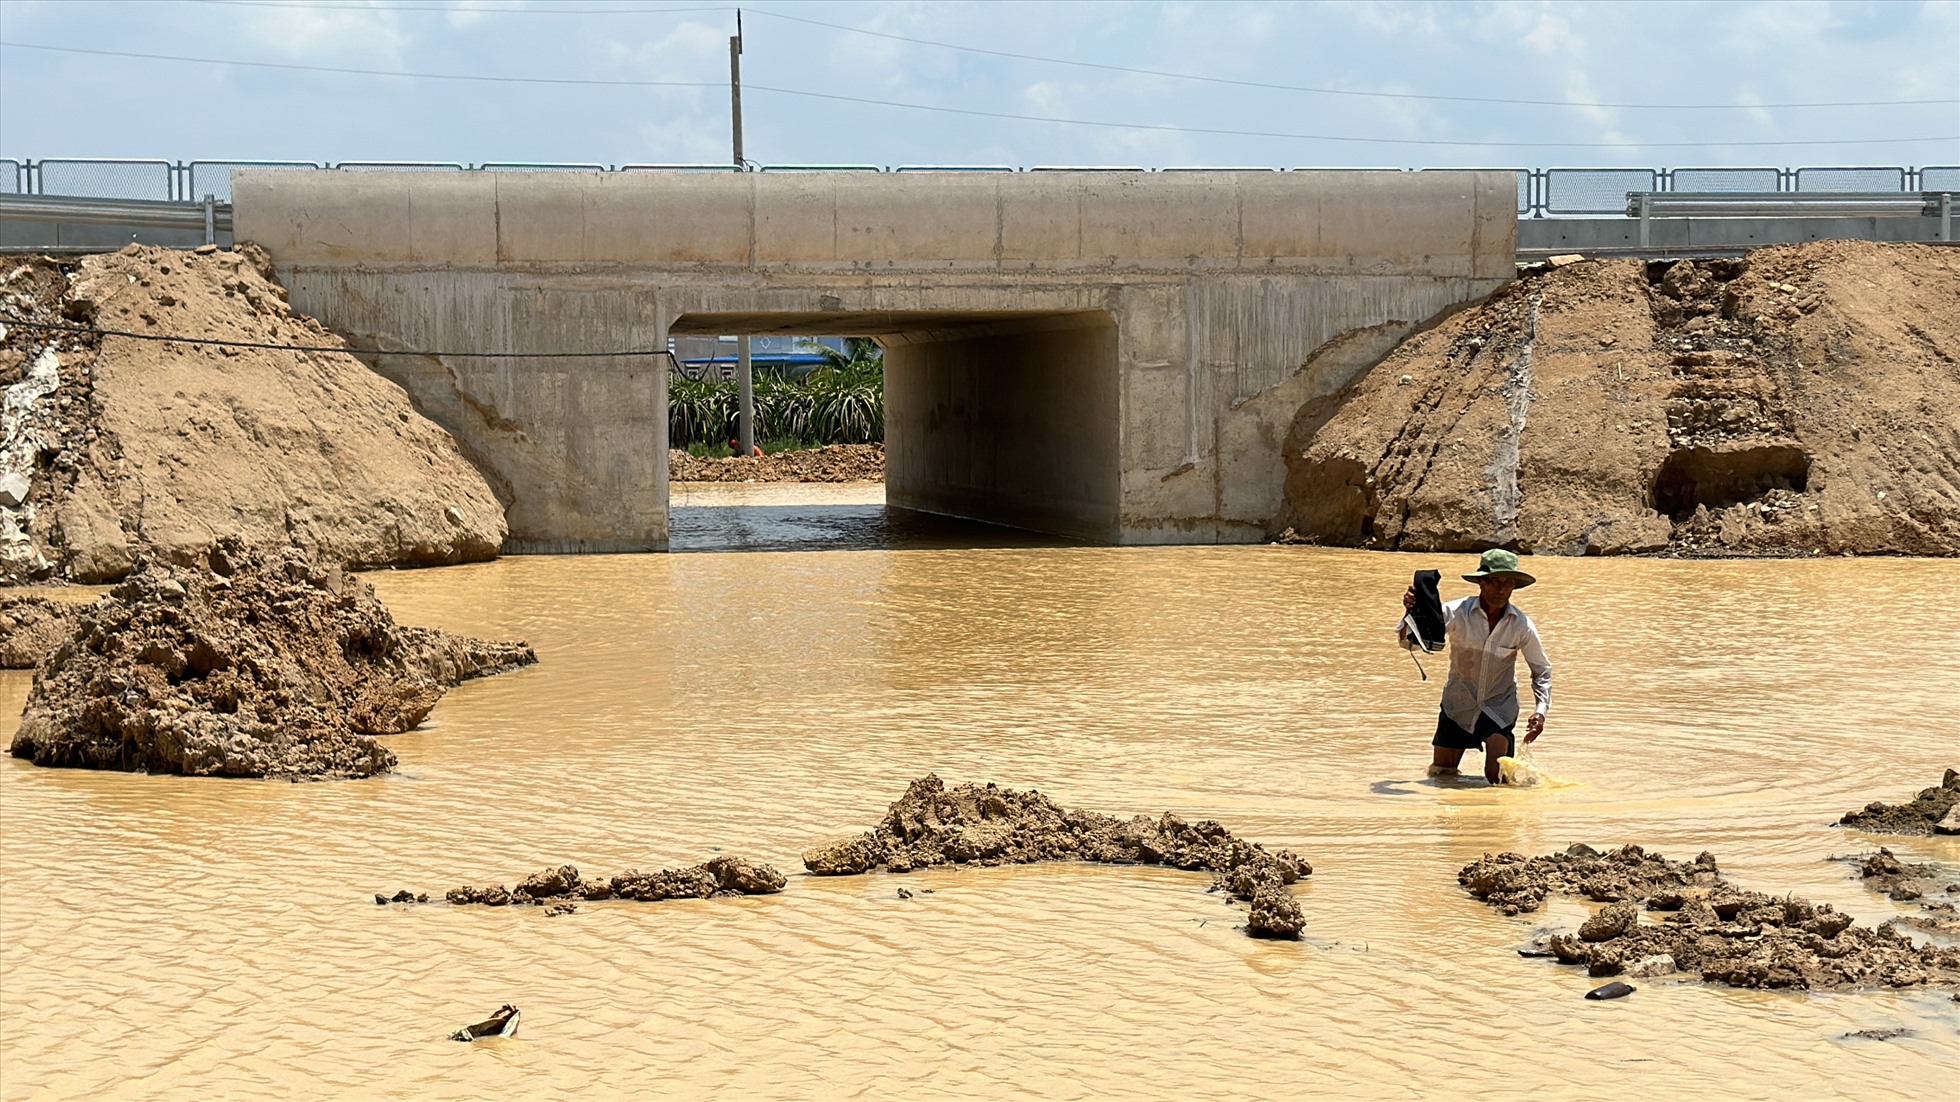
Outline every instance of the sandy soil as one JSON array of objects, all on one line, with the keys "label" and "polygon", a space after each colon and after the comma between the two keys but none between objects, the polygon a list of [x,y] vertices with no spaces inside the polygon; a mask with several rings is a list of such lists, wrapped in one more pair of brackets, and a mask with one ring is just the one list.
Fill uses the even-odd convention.
[{"label": "sandy soil", "polygon": [[1738,261],[1587,261],[1529,276],[1413,336],[1343,391],[1302,408],[1288,436],[1285,506],[1275,525],[1287,539],[1415,552],[1500,547],[1550,554],[1960,554],[1960,277],[1960,251],[1917,245],[1834,241],[1761,249]]},{"label": "sandy soil", "polygon": [[86,606],[78,603],[51,600],[45,597],[0,594],[0,669],[33,669],[68,638]]},{"label": "sandy soil", "polygon": [[675,481],[725,482],[832,482],[883,481],[885,456],[883,444],[864,445],[832,445],[809,450],[785,452],[750,458],[731,457],[718,459],[696,458],[679,449],[670,450],[670,480]]},{"label": "sandy soil", "polygon": [[[1461,869],[1458,880],[1474,896],[1505,915],[1537,910],[1549,894],[1573,896],[1607,904],[1573,932],[1556,934],[1523,952],[1586,967],[1592,976],[1662,977],[1682,973],[1727,986],[1806,989],[1934,986],[1960,988],[1960,947],[1915,944],[1888,924],[1873,928],[1856,926],[1850,916],[1794,896],[1777,897],[1738,888],[1720,876],[1714,856],[1705,852],[1692,862],[1671,861],[1632,845],[1604,853],[1576,844],[1563,853],[1527,858],[1514,852],[1487,856]],[[1640,921],[1643,908],[1662,917],[1652,924]]]},{"label": "sandy soil", "polygon": [[1313,870],[1305,860],[1287,851],[1270,853],[1260,846],[1237,838],[1214,821],[1188,823],[1168,812],[1156,819],[1141,815],[1126,821],[1088,811],[1068,811],[1039,793],[969,783],[947,788],[935,774],[913,782],[872,832],[804,853],[805,867],[820,875],[851,875],[882,868],[894,872],[951,864],[993,866],[1065,859],[1117,864],[1149,863],[1214,874],[1214,887],[1249,905],[1247,932],[1257,937],[1297,938],[1305,922],[1287,887]]},{"label": "sandy soil", "polygon": [[[228,535],[263,548],[299,546],[330,562],[354,567],[445,564],[494,558],[506,532],[502,504],[447,433],[415,412],[404,392],[350,355],[194,345],[38,331],[14,324],[0,340],[0,386],[6,389],[7,426],[0,458],[0,585],[36,580],[115,581],[144,553],[190,562]],[[71,262],[32,257],[0,264],[0,311],[33,322],[261,343],[340,347],[343,343],[312,319],[293,314],[258,250],[200,252],[135,246]]]},{"label": "sandy soil", "polygon": [[226,538],[195,568],[146,561],[106,597],[83,610],[70,635],[38,668],[10,753],[39,765],[239,777],[367,776],[392,770],[396,757],[371,736],[398,733],[418,725],[451,685],[536,662],[528,645],[472,640],[431,629],[397,626],[366,582],[316,563],[297,547],[262,557],[236,538]]}]

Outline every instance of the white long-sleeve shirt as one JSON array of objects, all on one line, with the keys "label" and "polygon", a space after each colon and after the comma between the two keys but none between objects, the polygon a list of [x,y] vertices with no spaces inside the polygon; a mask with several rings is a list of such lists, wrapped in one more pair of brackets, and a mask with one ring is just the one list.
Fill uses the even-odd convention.
[{"label": "white long-sleeve shirt", "polygon": [[[1442,711],[1463,729],[1474,731],[1480,712],[1502,727],[1515,725],[1519,711],[1515,664],[1521,653],[1530,669],[1536,713],[1545,716],[1550,708],[1552,668],[1534,624],[1515,604],[1508,605],[1495,627],[1491,627],[1477,596],[1468,596],[1442,605],[1449,651],[1450,674],[1442,696]],[[1415,644],[1398,624],[1398,639],[1411,650]]]}]

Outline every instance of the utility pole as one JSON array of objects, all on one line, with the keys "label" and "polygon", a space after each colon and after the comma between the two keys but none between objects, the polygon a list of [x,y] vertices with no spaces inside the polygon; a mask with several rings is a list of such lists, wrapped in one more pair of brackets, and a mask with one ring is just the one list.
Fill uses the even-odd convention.
[{"label": "utility pole", "polygon": [[[738,454],[745,457],[752,454],[755,446],[754,403],[751,338],[745,334],[737,336],[737,366],[738,400],[737,432]],[[740,8],[737,8],[737,33],[730,38],[732,152],[734,170],[740,172],[745,170],[743,143],[743,118],[741,96],[741,57],[743,45]]]}]

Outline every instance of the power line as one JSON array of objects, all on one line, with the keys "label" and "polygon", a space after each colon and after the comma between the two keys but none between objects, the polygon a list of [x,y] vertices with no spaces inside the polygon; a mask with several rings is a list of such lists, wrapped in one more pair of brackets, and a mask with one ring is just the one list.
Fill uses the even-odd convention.
[{"label": "power line", "polygon": [[1280,84],[1042,56],[929,40],[827,22],[758,8],[747,10],[756,15],[912,44],[1010,59],[1131,74],[1260,89],[1363,98],[1488,104],[1641,110],[1746,110],[1928,105],[1960,104],[1960,98],[1941,99],[1745,104],[1672,104],[1580,102],[1576,101],[1385,92]]},{"label": "power line", "polygon": [[[833,101],[965,116],[1096,128],[1389,146],[1519,149],[1783,148],[1823,146],[1882,145],[1960,141],[1960,135],[1819,140],[1760,140],[1701,142],[1501,142],[1369,137],[1075,119],[902,102],[745,83],[745,90]],[[353,75],[474,82],[613,87],[726,87],[722,82],[615,80],[449,74],[333,67],[93,49],[0,41],[0,47],[87,55]]]},{"label": "power line", "polygon": [[318,353],[336,353],[361,355],[416,356],[443,358],[508,359],[573,359],[674,357],[670,350],[632,350],[601,352],[493,352],[364,349],[350,346],[316,346],[141,333],[92,327],[41,323],[0,316],[0,325],[32,330],[131,339],[150,342]]},{"label": "power line", "polygon": [[[1570,108],[1597,108],[1631,110],[1775,110],[1960,104],[1960,98],[1768,103],[1690,103],[1686,104],[1585,102],[1565,100],[1386,92],[1284,84],[1051,57],[926,39],[840,24],[758,8],[747,8],[749,14],[909,44],[1022,61],[1256,89],[1357,98]],[[192,0],[197,3],[267,8],[384,11],[465,12],[476,14],[568,15],[573,14],[608,15],[735,11],[734,7],[663,8],[462,8],[426,5],[372,5],[282,2],[278,0]]]}]

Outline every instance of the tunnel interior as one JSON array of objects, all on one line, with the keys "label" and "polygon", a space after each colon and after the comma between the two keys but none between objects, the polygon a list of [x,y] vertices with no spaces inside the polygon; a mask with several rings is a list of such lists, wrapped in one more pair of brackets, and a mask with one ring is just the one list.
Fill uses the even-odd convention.
[{"label": "tunnel interior", "polygon": [[1107,311],[1051,312],[860,312],[828,310],[810,313],[687,312],[670,323],[669,336],[858,335],[873,337],[884,351],[886,505],[1095,543],[1114,543],[1119,532],[1120,442],[1118,347],[1115,317]]}]

